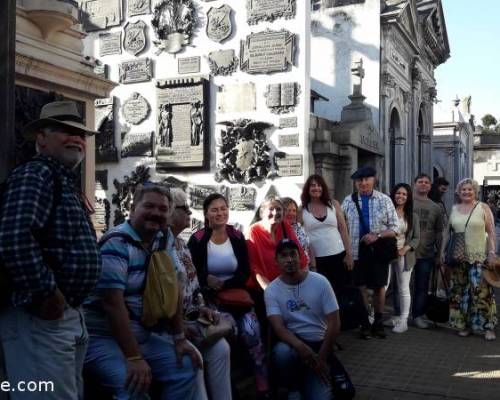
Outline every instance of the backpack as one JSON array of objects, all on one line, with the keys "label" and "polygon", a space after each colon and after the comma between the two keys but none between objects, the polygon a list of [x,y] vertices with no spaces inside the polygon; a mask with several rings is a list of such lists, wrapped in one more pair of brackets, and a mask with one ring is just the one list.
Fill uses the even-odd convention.
[{"label": "backpack", "polygon": [[160,240],[160,244],[158,249],[152,252],[148,251],[141,243],[134,239],[124,232],[112,232],[103,237],[99,242],[100,249],[110,239],[116,237],[121,237],[128,243],[148,253],[145,264],[145,270],[146,276],[143,291],[143,311],[141,321],[143,326],[150,328],[157,324],[160,320],[172,318],[176,312],[178,303],[178,290],[177,274],[171,258],[166,251],[167,247],[167,235],[165,234]]},{"label": "backpack", "polygon": [[[50,227],[54,219],[55,213],[57,208],[60,204],[62,199],[62,190],[61,183],[57,174],[49,163],[42,159],[35,160],[37,161],[30,160],[22,165],[32,162],[43,162],[48,166],[51,172],[54,185],[53,188],[53,200],[49,215],[48,222],[43,228],[33,232],[33,236],[38,240],[43,241],[43,231]],[[12,287],[12,281],[5,268],[3,259],[0,256],[0,309],[11,304],[11,296],[13,292]],[[8,189],[8,181],[9,177],[0,183],[0,209],[3,205],[4,197]]]}]

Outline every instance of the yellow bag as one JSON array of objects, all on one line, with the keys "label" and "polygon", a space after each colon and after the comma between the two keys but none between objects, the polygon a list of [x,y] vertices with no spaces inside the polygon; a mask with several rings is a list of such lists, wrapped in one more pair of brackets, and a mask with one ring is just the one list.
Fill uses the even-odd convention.
[{"label": "yellow bag", "polygon": [[151,327],[155,325],[159,320],[171,318],[176,312],[178,304],[178,287],[177,274],[171,258],[167,253],[165,249],[152,252],[150,257],[149,264],[147,268],[145,288],[143,295],[143,313],[141,321],[144,326]]}]

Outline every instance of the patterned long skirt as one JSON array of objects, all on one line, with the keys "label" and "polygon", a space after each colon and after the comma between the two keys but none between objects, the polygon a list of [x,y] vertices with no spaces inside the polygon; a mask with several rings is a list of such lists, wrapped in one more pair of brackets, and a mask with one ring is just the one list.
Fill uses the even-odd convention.
[{"label": "patterned long skirt", "polygon": [[493,330],[497,324],[497,313],[494,293],[492,287],[483,279],[482,275],[483,268],[481,263],[470,264],[465,262],[458,265],[452,269],[450,296],[450,326],[459,330],[470,329],[477,331]]}]

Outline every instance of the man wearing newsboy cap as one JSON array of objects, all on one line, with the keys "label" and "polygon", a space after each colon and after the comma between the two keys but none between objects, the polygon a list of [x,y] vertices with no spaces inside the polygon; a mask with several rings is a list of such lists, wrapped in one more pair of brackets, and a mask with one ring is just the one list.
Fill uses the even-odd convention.
[{"label": "man wearing newsboy cap", "polygon": [[[40,394],[45,399],[83,399],[83,388],[81,374],[88,336],[80,306],[98,280],[100,269],[100,261],[95,234],[86,203],[75,189],[75,170],[85,157],[87,137],[96,133],[85,126],[74,101],[59,101],[47,104],[41,109],[40,118],[25,126],[22,133],[26,139],[36,141],[37,155],[31,160],[19,166],[11,173],[1,194],[0,221],[0,285],[5,285],[0,290],[0,341],[4,350],[6,371],[10,382],[49,381],[53,383],[53,391]],[[32,393],[13,390],[10,394],[12,400],[28,398]]]}]

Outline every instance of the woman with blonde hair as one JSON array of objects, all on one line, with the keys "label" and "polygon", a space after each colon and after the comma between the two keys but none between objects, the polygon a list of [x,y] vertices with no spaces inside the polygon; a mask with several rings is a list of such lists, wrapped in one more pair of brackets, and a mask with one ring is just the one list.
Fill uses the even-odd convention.
[{"label": "woman with blonde hair", "polygon": [[[494,330],[497,323],[496,307],[493,289],[483,277],[485,264],[495,262],[496,239],[493,216],[487,204],[478,201],[479,186],[472,178],[466,178],[458,183],[456,191],[459,202],[453,206],[445,239],[441,250],[443,263],[448,262],[447,267],[451,269],[450,310],[450,326],[459,329],[459,336],[465,337],[474,332],[485,332],[485,340],[495,340],[496,336]],[[464,260],[451,262],[450,257],[445,261],[445,251],[449,240],[453,240],[447,232],[454,234],[464,233],[465,239],[465,255]]]}]

